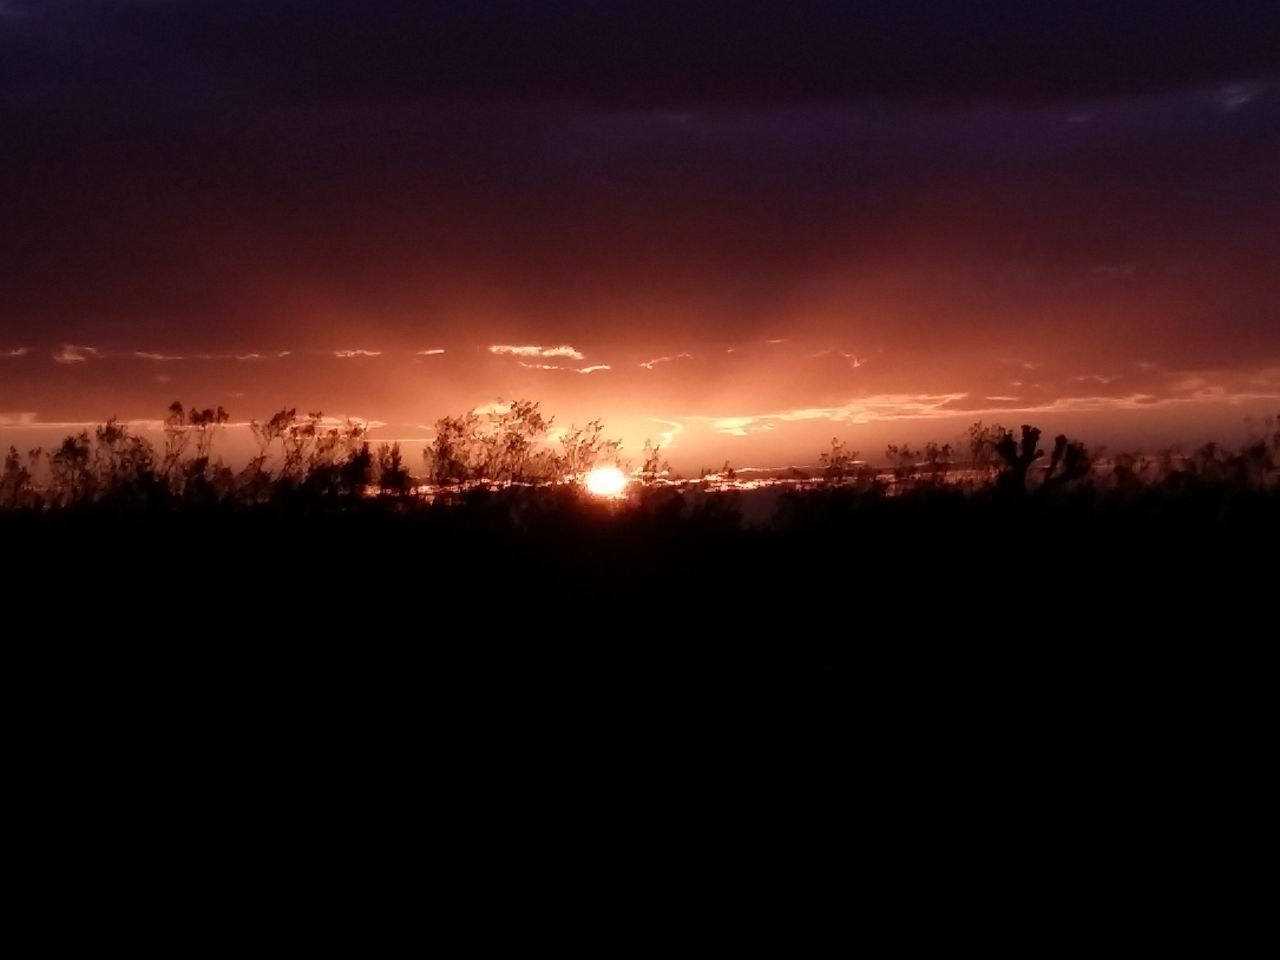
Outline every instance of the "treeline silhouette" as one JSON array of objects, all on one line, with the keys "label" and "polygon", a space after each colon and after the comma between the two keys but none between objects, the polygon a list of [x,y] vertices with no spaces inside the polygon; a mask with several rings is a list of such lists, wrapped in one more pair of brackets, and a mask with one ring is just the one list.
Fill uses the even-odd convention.
[{"label": "treeline silhouette", "polygon": [[[0,510],[175,510],[301,506],[347,509],[378,499],[401,510],[502,495],[508,505],[540,488],[579,491],[591,469],[613,464],[634,474],[637,501],[651,500],[658,489],[699,492],[699,486],[673,476],[658,447],[647,440],[637,469],[621,456],[621,441],[606,439],[601,420],[560,432],[554,443],[547,442],[553,422],[534,401],[517,401],[438,420],[419,472],[410,470],[398,443],[371,444],[363,422],[334,422],[315,412],[301,417],[295,409],[283,409],[265,421],[249,421],[256,451],[239,470],[214,457],[214,442],[231,420],[225,408],[188,409],[174,401],[162,423],[159,446],[116,419],[67,437],[52,450],[9,448],[0,477]],[[876,466],[837,437],[819,455],[816,473],[792,469],[786,478],[796,494],[839,493],[839,499],[911,496],[946,488],[955,494],[1000,494],[1003,498],[1087,492],[1091,496],[1148,494],[1273,492],[1280,484],[1280,417],[1261,422],[1261,433],[1235,451],[1210,442],[1185,455],[1170,449],[1155,455],[1121,454],[1101,460],[1082,443],[1059,434],[1047,453],[1038,428],[1023,424],[1017,434],[999,425],[979,422],[969,428],[963,450],[948,444],[888,445],[883,466]],[[720,469],[700,471],[701,489],[732,493],[737,476],[728,461]]]},{"label": "treeline silhouette", "polygon": [[[572,615],[612,622],[611,601],[675,604],[705,638],[759,625],[750,608],[780,620],[774,631],[831,638],[830,628],[804,626],[842,596],[861,595],[860,616],[882,619],[891,601],[946,610],[935,629],[959,630],[958,611],[992,590],[1024,590],[1023,604],[1089,605],[1122,616],[1168,609],[1171,596],[1209,598],[1213,585],[1233,594],[1276,570],[1272,544],[1280,526],[1280,426],[1270,418],[1237,450],[1209,444],[1186,454],[1100,456],[1065,435],[1043,444],[1038,428],[974,424],[961,444],[889,445],[882,465],[871,464],[838,438],[819,456],[818,468],[775,481],[735,480],[729,464],[686,480],[674,477],[653,443],[633,465],[598,421],[566,430],[547,443],[553,423],[534,402],[519,401],[440,420],[420,464],[411,469],[397,444],[373,444],[363,424],[285,410],[248,426],[256,447],[248,461],[233,467],[218,456],[218,439],[231,422],[226,410],[170,407],[156,443],[116,420],[69,437],[50,451],[8,452],[0,478],[0,532],[9,544],[7,565],[38,584],[76,579],[97,590],[114,574],[154,588],[182,571],[183,592],[151,591],[152,602],[165,603],[217,582],[225,609],[250,606],[288,633],[312,617],[358,630],[365,608],[286,603],[328,581],[357,579],[370,596],[450,597],[450,617],[472,603],[492,616],[508,616],[539,597],[572,597]],[[586,494],[584,478],[600,464],[618,464],[634,477],[625,499],[603,500]],[[983,629],[1011,630],[995,614],[983,613]],[[254,591],[277,597],[264,606]]]},{"label": "treeline silhouette", "polygon": [[[1240,676],[1270,676],[1249,666],[1274,637],[1280,502],[1280,430],[1272,419],[1243,447],[1103,457],[1064,435],[1044,444],[1036,428],[976,424],[957,444],[891,445],[875,465],[837,438],[811,469],[760,490],[727,465],[681,481],[653,444],[631,465],[597,421],[546,442],[553,424],[536,403],[517,402],[441,420],[421,463],[409,464],[396,444],[374,444],[363,425],[285,410],[248,426],[256,447],[234,467],[218,456],[228,411],[171,406],[156,442],[115,420],[44,451],[8,451],[0,478],[0,566],[9,667],[28,684],[32,716],[55,701],[72,740],[102,717],[134,716],[139,737],[171,726],[164,750],[181,754],[192,729],[235,730],[243,750],[270,766],[287,754],[297,729],[318,752],[359,730],[359,749],[399,770],[432,730],[465,743],[517,743],[526,718],[556,716],[555,737],[580,736],[606,716],[591,749],[608,753],[617,729],[667,729],[669,747],[699,767],[731,740],[743,750],[821,751],[821,769],[841,771],[850,736],[905,763],[945,743],[967,757],[974,741],[1006,742],[1017,757],[1042,751],[1046,738],[1086,729],[1120,761],[1130,750],[1112,731],[1138,729],[1153,715],[1185,745],[1212,711],[1217,730],[1252,728]],[[587,496],[582,478],[600,464],[621,464],[635,479],[624,500]]]}]

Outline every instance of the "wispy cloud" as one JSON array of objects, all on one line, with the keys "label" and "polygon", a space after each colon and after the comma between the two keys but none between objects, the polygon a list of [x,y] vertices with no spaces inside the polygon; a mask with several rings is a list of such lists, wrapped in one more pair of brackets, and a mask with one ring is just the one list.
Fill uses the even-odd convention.
[{"label": "wispy cloud", "polygon": [[1222,109],[1227,112],[1233,112],[1250,103],[1262,93],[1262,88],[1256,84],[1230,84],[1218,90],[1218,101]]},{"label": "wispy cloud", "polygon": [[662,424],[666,425],[669,429],[660,432],[659,437],[659,444],[664,447],[670,448],[674,445],[676,436],[684,430],[683,424],[676,421],[672,421],[658,418],[649,418],[651,422]]},{"label": "wispy cloud", "polygon": [[986,396],[970,403],[968,393],[922,394],[884,394],[855,399],[841,406],[802,408],[755,415],[717,417],[695,416],[687,419],[711,423],[713,430],[729,436],[745,437],[752,433],[771,431],[780,423],[821,420],[860,424],[885,421],[938,419],[1016,414],[1052,414],[1147,410],[1159,407],[1204,403],[1236,405],[1253,402],[1280,400],[1280,384],[1274,388],[1238,390],[1213,382],[1202,376],[1186,375],[1172,385],[1173,393],[1132,392],[1122,395],[1091,395],[1059,397],[1035,403],[1020,403],[1021,398],[1013,396]]},{"label": "wispy cloud", "polygon": [[359,426],[369,430],[384,428],[388,425],[385,421],[350,415],[323,415],[318,418],[317,427],[324,429],[333,429],[353,425]]},{"label": "wispy cloud", "polygon": [[179,355],[171,355],[155,352],[139,351],[135,351],[134,356],[140,359],[152,361],[163,362],[180,361],[187,358]]},{"label": "wispy cloud", "polygon": [[372,351],[364,349],[351,349],[347,350],[339,350],[331,351],[334,357],[343,359],[356,358],[367,358],[378,357],[382,355],[382,351]]},{"label": "wispy cloud", "polygon": [[[0,412],[0,429],[9,430],[27,430],[36,431],[89,430],[101,425],[102,421],[54,421],[40,420],[35,412],[23,411],[19,412]],[[163,421],[156,419],[131,419],[118,421],[122,425],[138,431],[150,431],[157,432],[163,429]],[[233,423],[227,426],[237,426]],[[244,424],[238,426],[248,426]]]},{"label": "wispy cloud", "polygon": [[776,424],[772,419],[749,416],[719,418],[713,421],[713,430],[731,436],[745,437],[751,432],[766,432],[775,429]]},{"label": "wispy cloud", "polygon": [[488,350],[491,354],[500,355],[509,355],[521,357],[533,357],[545,359],[560,358],[579,360],[585,359],[584,354],[569,345],[564,345],[548,347],[537,345],[500,345],[489,345]]},{"label": "wispy cloud", "polygon": [[65,344],[52,354],[53,361],[62,364],[74,364],[84,362],[99,357],[99,352],[95,347],[71,344]]},{"label": "wispy cloud", "polygon": [[692,355],[686,352],[682,352],[674,355],[658,357],[639,364],[643,368],[651,370],[656,366],[684,359],[693,359]]},{"label": "wispy cloud", "polygon": [[852,400],[843,406],[802,408],[758,415],[720,417],[693,417],[688,419],[710,421],[714,430],[732,436],[746,436],[750,433],[775,429],[776,423],[818,420],[858,423],[893,420],[931,419],[952,416],[959,412],[947,407],[966,398],[968,393],[947,393],[943,394],[892,394],[878,395]]},{"label": "wispy cloud", "polygon": [[564,371],[585,374],[611,370],[611,366],[607,364],[601,364],[591,365],[583,368],[579,368],[550,364],[536,364],[520,361],[519,366],[529,369],[548,371]]},{"label": "wispy cloud", "polygon": [[847,360],[853,369],[857,369],[865,365],[866,359],[852,352],[836,351],[830,348],[807,354],[808,359],[814,359],[829,356],[835,354]]},{"label": "wispy cloud", "polygon": [[[237,354],[223,353],[199,353],[191,355],[193,359],[201,361],[228,361],[251,362],[259,361],[269,358],[266,354],[255,351]],[[272,355],[279,358],[287,357],[291,351],[282,351]]]},{"label": "wispy cloud", "polygon": [[0,350],[0,359],[25,357],[29,352],[27,348],[23,347],[19,347],[6,350]]},{"label": "wispy cloud", "polygon": [[434,349],[418,350],[415,355],[420,356],[431,356],[444,354],[445,350],[441,348],[436,348]]},{"label": "wispy cloud", "polygon": [[1094,383],[1104,387],[1120,379],[1120,376],[1084,375],[1081,376],[1076,376],[1072,378],[1073,382],[1082,383]]}]

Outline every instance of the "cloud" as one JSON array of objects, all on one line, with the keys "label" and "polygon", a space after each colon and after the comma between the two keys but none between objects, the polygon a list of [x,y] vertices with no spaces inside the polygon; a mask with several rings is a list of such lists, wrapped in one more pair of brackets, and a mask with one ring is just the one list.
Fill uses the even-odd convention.
[{"label": "cloud", "polygon": [[567,371],[582,374],[588,374],[596,372],[611,370],[611,366],[607,364],[600,364],[592,365],[582,368],[578,368],[549,364],[534,364],[520,361],[519,366],[529,369],[548,371]]},{"label": "cloud", "polygon": [[776,424],[769,418],[746,416],[741,417],[726,417],[713,420],[713,430],[730,436],[745,437],[751,432],[766,432],[775,429]]},{"label": "cloud", "polygon": [[373,351],[362,349],[349,349],[347,350],[338,350],[332,351],[332,355],[337,358],[347,359],[350,358],[367,358],[378,357],[382,355],[382,351]]},{"label": "cloud", "polygon": [[26,356],[29,352],[27,348],[23,347],[19,347],[6,350],[0,350],[0,359],[17,358]]},{"label": "cloud", "polygon": [[186,358],[178,355],[169,355],[155,352],[135,351],[134,356],[140,359],[162,362],[180,361]]},{"label": "cloud", "polygon": [[509,355],[521,357],[533,357],[546,359],[557,358],[564,358],[578,360],[585,360],[585,355],[572,346],[566,345],[547,347],[536,345],[490,345],[487,350],[493,355]]},{"label": "cloud", "polygon": [[387,422],[380,420],[351,415],[323,415],[318,418],[317,426],[322,429],[334,429],[352,425],[358,426],[370,430],[387,427]]},{"label": "cloud", "polygon": [[436,348],[434,349],[418,350],[415,355],[420,356],[427,356],[440,355],[445,353],[445,350],[441,348]]},{"label": "cloud", "polygon": [[821,350],[807,354],[808,359],[815,359],[832,355],[834,353],[849,361],[851,368],[857,369],[865,365],[866,359],[850,352],[836,351],[830,348]]},{"label": "cloud", "polygon": [[659,0],[623,6],[591,0],[426,4],[397,0],[307,0],[306,32],[293,29],[290,18],[264,17],[261,4],[238,0],[188,0],[182,4],[3,1],[3,17],[49,13],[47,31],[58,50],[126,49],[138,37],[172,54],[173,64],[154,82],[183,79],[193,69],[217,77],[232,37],[238,47],[230,60],[260,102],[273,103],[292,95],[314,101],[346,92],[355,99],[381,97],[392,102],[566,102],[606,108],[661,109],[695,115],[701,109],[756,109],[784,105],[898,99],[1039,102],[1065,102],[1225,83],[1277,73],[1280,32],[1274,0],[1216,0],[1210,14],[1199,4],[1151,0],[1083,4],[990,0],[979,5],[920,0],[868,3],[753,4]]},{"label": "cloud", "polygon": [[1231,84],[1222,88],[1218,93],[1218,101],[1223,110],[1227,112],[1233,112],[1252,102],[1263,92],[1262,87],[1256,84]]},{"label": "cloud", "polygon": [[[102,425],[102,420],[71,421],[67,420],[55,421],[40,420],[35,412],[22,411],[20,412],[0,412],[0,429],[41,431],[58,430],[89,430]],[[118,420],[119,424],[134,430],[157,432],[163,430],[163,421],[149,418]],[[230,424],[227,426],[247,426],[247,424]]]},{"label": "cloud", "polygon": [[54,361],[61,364],[73,364],[85,362],[99,356],[99,351],[94,347],[70,344],[65,344],[51,355]]},{"label": "cloud", "polygon": [[[925,420],[1017,414],[1042,415],[1148,410],[1153,408],[1200,403],[1235,405],[1260,401],[1280,400],[1280,383],[1268,381],[1252,385],[1261,389],[1235,389],[1204,374],[1188,373],[1176,377],[1168,388],[1159,393],[1134,391],[1121,395],[1089,395],[1057,397],[1040,402],[1021,403],[1020,398],[1011,396],[989,396],[976,403],[965,403],[970,394],[960,392],[933,394],[880,394],[854,399],[840,406],[800,408],[761,414],[716,417],[696,416],[687,419],[709,422],[713,430],[729,436],[744,437],[752,433],[769,431],[784,423],[822,420],[858,424],[905,420]],[[994,407],[983,404],[1003,404]]]},{"label": "cloud", "polygon": [[966,398],[969,394],[960,392],[939,394],[893,394],[875,395],[853,400],[841,406],[800,408],[765,414],[723,417],[692,417],[687,419],[710,421],[714,430],[732,436],[745,436],[752,432],[773,430],[778,422],[825,420],[835,422],[869,423],[874,421],[930,419],[954,416],[958,411],[947,407]]},{"label": "cloud", "polygon": [[[267,355],[256,351],[235,354],[223,353],[198,353],[192,355],[192,359],[203,361],[226,361],[253,362],[267,359]],[[289,355],[291,351],[282,351],[273,355],[279,359]],[[171,358],[164,358],[157,356],[151,356],[152,359],[182,359],[177,357]]]},{"label": "cloud", "polygon": [[651,370],[658,365],[672,362],[683,359],[693,359],[692,355],[686,352],[682,352],[675,355],[659,357],[639,364],[643,368]]},{"label": "cloud", "polygon": [[684,430],[683,424],[676,421],[665,420],[658,418],[649,418],[651,422],[667,425],[670,429],[661,432],[659,436],[659,445],[668,448],[674,446],[676,436]]}]

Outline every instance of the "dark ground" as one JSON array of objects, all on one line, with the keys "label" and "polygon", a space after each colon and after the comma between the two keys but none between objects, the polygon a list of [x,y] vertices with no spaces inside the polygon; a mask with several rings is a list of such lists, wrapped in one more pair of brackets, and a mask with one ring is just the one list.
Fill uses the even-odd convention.
[{"label": "dark ground", "polygon": [[38,850],[25,867],[28,891],[78,885],[105,906],[85,914],[106,933],[120,923],[121,868],[148,872],[147,905],[190,932],[220,943],[245,924],[297,916],[301,937],[345,946],[392,945],[378,916],[398,925],[425,910],[472,931],[477,943],[565,934],[583,946],[605,936],[668,943],[690,924],[717,925],[760,946],[821,948],[820,930],[857,928],[953,945],[1000,931],[1011,941],[1097,944],[1116,924],[1178,924],[1183,944],[1224,942],[1219,897],[1246,911],[1258,892],[1236,880],[1235,851],[1255,849],[1270,806],[1269,759],[1275,752],[1276,496],[1007,499],[942,492],[895,500],[808,494],[775,529],[743,529],[725,499],[685,512],[654,504],[636,512],[555,500],[522,505],[518,524],[500,498],[447,510],[403,510],[375,502],[341,510],[299,507],[177,513],[65,512],[3,515],[8,768],[15,834]]}]

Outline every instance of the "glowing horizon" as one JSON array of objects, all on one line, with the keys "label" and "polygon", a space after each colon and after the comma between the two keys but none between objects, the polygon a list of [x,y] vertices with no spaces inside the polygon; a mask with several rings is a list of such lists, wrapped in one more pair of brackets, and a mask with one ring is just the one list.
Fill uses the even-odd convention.
[{"label": "glowing horizon", "polygon": [[1212,31],[1195,12],[1145,0],[1064,16],[1000,0],[978,15],[948,3],[777,4],[727,14],[716,5],[644,5],[623,15],[609,4],[550,0],[510,18],[486,0],[439,10],[400,0],[313,0],[302,10],[211,0],[107,4],[8,0],[0,11],[5,228],[0,234],[0,446],[55,434],[56,425],[159,418],[171,401],[225,407],[241,423],[289,407],[376,420],[378,438],[424,443],[436,419],[512,397],[540,401],[561,428],[599,418],[634,458],[650,438],[686,473],[724,461],[768,467],[807,463],[836,435],[873,457],[888,443],[954,440],[973,420],[1036,424],[1114,449],[1228,442],[1280,407],[1280,191],[1280,7],[1255,0],[1216,6]]}]

